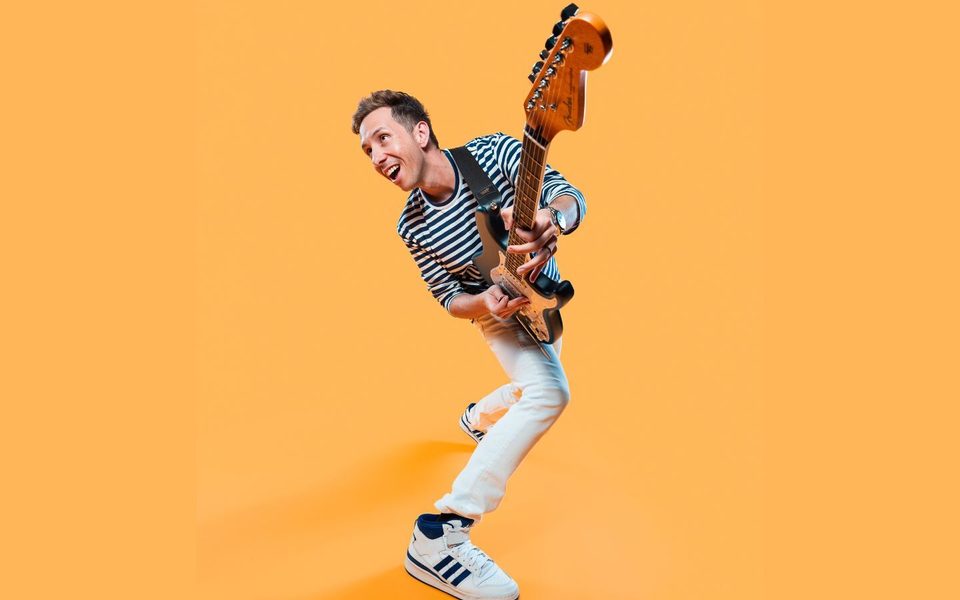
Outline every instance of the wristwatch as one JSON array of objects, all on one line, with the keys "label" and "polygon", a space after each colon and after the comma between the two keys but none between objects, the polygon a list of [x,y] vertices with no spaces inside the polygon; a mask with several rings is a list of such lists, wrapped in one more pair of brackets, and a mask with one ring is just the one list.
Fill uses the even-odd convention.
[{"label": "wristwatch", "polygon": [[557,209],[553,207],[548,205],[546,208],[550,211],[552,221],[559,231],[561,235],[566,231],[567,227],[566,220],[562,212]]}]

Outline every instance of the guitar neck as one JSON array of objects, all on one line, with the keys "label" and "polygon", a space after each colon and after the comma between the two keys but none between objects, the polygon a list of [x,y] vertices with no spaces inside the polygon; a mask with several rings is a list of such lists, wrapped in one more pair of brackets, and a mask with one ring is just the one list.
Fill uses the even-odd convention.
[{"label": "guitar neck", "polygon": [[[539,206],[539,202],[545,170],[547,153],[549,145],[543,145],[529,132],[525,131],[520,158],[513,212],[513,224],[509,233],[509,245],[518,245],[526,242],[516,234],[516,228],[532,229]],[[516,273],[516,268],[523,264],[527,259],[527,254],[507,254],[506,265],[510,271]]]}]

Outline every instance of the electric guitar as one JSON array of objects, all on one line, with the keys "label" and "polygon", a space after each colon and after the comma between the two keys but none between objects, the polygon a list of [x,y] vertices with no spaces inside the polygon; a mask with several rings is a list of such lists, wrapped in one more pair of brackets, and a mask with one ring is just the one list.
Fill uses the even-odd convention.
[{"label": "electric guitar", "polygon": [[507,254],[506,246],[526,243],[516,233],[517,228],[531,229],[538,209],[548,149],[555,135],[564,129],[575,131],[581,127],[584,121],[586,72],[604,64],[612,52],[612,37],[604,22],[595,14],[580,12],[576,4],[570,4],[561,12],[561,20],[556,25],[529,77],[533,85],[524,102],[526,118],[513,210],[513,225],[507,232],[495,204],[486,211],[479,210],[475,217],[484,249],[473,260],[489,285],[498,284],[509,297],[525,296],[531,300],[513,315],[538,343],[551,344],[562,335],[562,322],[559,310],[572,298],[574,291],[569,281],[556,282],[541,273],[533,284],[527,277],[517,274],[516,269],[529,260],[529,254]]}]

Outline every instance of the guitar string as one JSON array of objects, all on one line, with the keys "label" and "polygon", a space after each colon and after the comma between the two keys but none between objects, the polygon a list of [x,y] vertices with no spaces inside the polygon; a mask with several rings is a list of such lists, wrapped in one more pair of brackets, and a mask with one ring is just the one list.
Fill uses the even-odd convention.
[{"label": "guitar string", "polygon": [[[518,177],[519,181],[518,189],[522,189],[521,186],[526,185],[530,191],[528,192],[529,198],[532,198],[532,206],[539,208],[539,190],[542,186],[542,182],[546,167],[545,160],[548,148],[540,148],[539,143],[535,144],[530,143],[525,130],[522,152],[526,153],[528,149],[532,152],[526,156],[535,157],[539,157],[534,159],[537,164],[539,176],[533,185],[523,181],[523,175],[518,169]],[[544,104],[544,108],[543,113],[556,113],[550,107],[556,104],[557,96],[556,89],[558,85],[548,86],[549,92],[543,94]],[[554,125],[555,121],[558,117],[556,114],[544,114],[542,115],[536,115],[533,120],[536,125],[534,128],[534,132],[545,124]],[[546,351],[537,335],[528,328],[521,319],[521,323],[544,354],[549,356]],[[511,257],[522,259],[527,255],[508,255],[507,260],[509,269]],[[558,80],[559,65],[555,70],[553,82]],[[523,263],[519,263],[509,270],[515,272],[515,268]],[[522,154],[519,167],[522,169],[523,165]],[[536,104],[532,110],[540,112]],[[508,237],[513,238],[513,230]],[[551,65],[544,65],[549,69]],[[531,151],[536,147],[536,152]],[[513,225],[516,226],[516,218]],[[558,53],[563,50],[562,46]],[[516,317],[519,319],[519,312]]]},{"label": "guitar string", "polygon": [[[544,169],[542,162],[543,156],[538,157],[535,148],[539,149],[532,141],[528,133],[524,130],[521,158],[518,173],[518,190],[526,195],[526,202],[515,203],[515,209],[521,209],[516,211],[514,222],[526,225],[532,225],[535,215],[528,214],[527,208],[530,203],[539,204],[536,192],[536,184],[531,181],[537,177],[531,172],[524,158],[536,162],[538,170]],[[509,254],[507,260],[509,269],[515,273],[517,267],[523,264],[527,255]],[[536,102],[532,110],[536,112],[530,125],[534,132],[543,124]],[[511,232],[510,241],[511,245],[525,242],[518,238],[515,233]]]},{"label": "guitar string", "polygon": [[[540,148],[539,143],[533,144],[525,129],[521,149],[521,155],[518,167],[518,193],[522,193],[526,187],[528,196],[526,204],[533,208],[534,215],[520,214],[526,212],[523,208],[524,202],[515,202],[514,224],[508,235],[508,244],[513,245],[516,241],[515,229],[520,218],[533,224],[536,211],[539,207],[539,193],[545,171],[546,148]],[[516,268],[520,266],[529,254],[520,255],[507,253],[506,262],[507,269],[516,275]],[[554,105],[556,85],[552,86],[547,85],[548,92],[542,95],[544,102],[544,113],[553,112],[549,108]],[[537,335],[520,318],[520,311],[514,315],[538,346],[541,351],[547,354]],[[533,129],[534,133],[547,122],[551,122],[555,117],[547,114],[541,115],[535,114],[533,119],[534,125]],[[537,165],[537,176],[529,172],[529,166],[524,168],[525,158],[532,158]],[[533,109],[536,113],[540,112],[535,101]],[[560,69],[554,69],[554,80],[558,79],[556,75]],[[527,177],[531,180],[535,180],[531,184]],[[550,65],[545,65],[548,70]]]},{"label": "guitar string", "polygon": [[[529,139],[525,130],[522,152],[536,163],[538,169],[536,173],[529,172],[529,168],[524,169],[524,160],[520,161],[520,172],[518,172],[518,188],[525,189],[528,197],[527,205],[533,202],[532,206],[540,207],[537,188],[542,186],[542,180],[546,165],[544,163],[546,150]],[[549,86],[543,89],[548,91],[542,95],[544,109],[541,114],[535,114],[533,121],[535,131],[545,124],[553,124],[557,116],[548,113],[556,112],[549,109],[555,104],[557,85]],[[507,260],[509,269],[514,272],[525,260],[526,255],[509,254]],[[532,215],[527,214],[526,210],[518,211],[519,218],[530,222],[534,221],[536,212]],[[555,68],[552,82],[557,81],[559,69]],[[515,235],[511,232],[509,244],[521,240],[515,240]],[[537,113],[541,113],[536,102],[533,110]],[[547,69],[552,67],[548,64],[544,64]]]},{"label": "guitar string", "polygon": [[[520,224],[528,228],[533,220],[532,215],[528,214],[528,205],[532,202],[536,202],[535,195],[535,185],[531,183],[533,176],[528,164],[531,160],[536,161],[536,156],[533,145],[530,140],[527,131],[524,131],[522,147],[522,155],[518,167],[518,191],[523,201],[515,203],[514,230]],[[526,255],[508,254],[507,259],[507,266],[509,270],[515,273],[517,268],[525,261]],[[539,111],[536,106],[532,110],[536,111],[529,126],[536,130],[541,123]],[[511,231],[509,242],[511,245],[523,243],[523,239],[518,239],[515,231]]]},{"label": "guitar string", "polygon": [[[521,160],[518,169],[518,191],[527,188],[527,200],[526,204],[535,214],[520,217],[532,223],[540,203],[539,194],[546,166],[545,161],[547,148],[542,148],[524,131]],[[544,90],[550,90],[542,95],[544,109],[542,114],[535,114],[533,120],[533,133],[543,131],[542,127],[547,124],[552,125],[556,115],[550,115],[550,107],[555,104],[557,84],[549,85]],[[523,255],[509,254],[507,259],[508,267],[513,273],[524,262],[529,253]],[[519,312],[515,315],[542,352],[547,355],[546,351],[538,336],[526,325]],[[529,165],[524,170],[524,155],[532,159],[537,165],[537,174],[529,173]],[[553,82],[557,80],[559,69],[555,69]],[[536,102],[532,110],[541,113]],[[513,230],[509,236],[513,238]],[[544,65],[549,69],[550,65]],[[515,218],[514,227],[517,222]]]},{"label": "guitar string", "polygon": [[[542,182],[545,169],[546,148],[542,148],[531,140],[528,146],[531,151],[530,155],[537,165],[537,173],[531,173],[528,168],[526,175],[530,178],[525,183],[531,201],[527,203],[530,207],[539,208],[538,188],[542,187]],[[539,110],[535,104],[534,110],[539,114],[534,119],[535,131],[545,124],[552,124],[556,118],[551,107],[555,104],[557,84],[544,87],[545,92],[542,96],[543,111]],[[552,82],[556,82],[560,78],[556,77],[560,69],[555,67]],[[536,210],[533,215],[525,215],[526,221],[534,222]],[[553,68],[551,64],[544,64],[545,69]],[[524,258],[519,255],[513,255],[519,258]],[[524,140],[527,141],[527,135]]]}]

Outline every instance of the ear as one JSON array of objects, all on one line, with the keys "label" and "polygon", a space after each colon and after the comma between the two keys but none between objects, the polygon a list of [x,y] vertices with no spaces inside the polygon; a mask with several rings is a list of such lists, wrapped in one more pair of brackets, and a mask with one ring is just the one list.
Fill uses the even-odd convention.
[{"label": "ear", "polygon": [[413,131],[414,137],[421,149],[426,149],[430,142],[430,129],[428,124],[424,121],[420,121],[415,126]]}]

